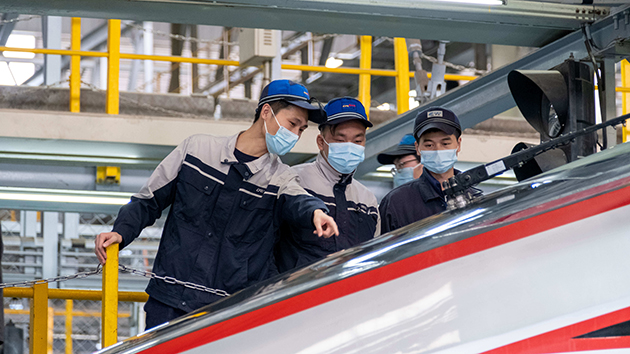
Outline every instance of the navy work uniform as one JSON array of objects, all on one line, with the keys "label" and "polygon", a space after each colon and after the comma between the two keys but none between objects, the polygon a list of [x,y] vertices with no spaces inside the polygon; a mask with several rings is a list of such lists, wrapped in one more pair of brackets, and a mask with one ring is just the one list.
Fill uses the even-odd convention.
[{"label": "navy work uniform", "polygon": [[[377,201],[374,195],[369,189],[353,178],[354,172],[343,174],[334,169],[320,151],[315,162],[303,164],[292,167],[299,177],[300,185],[311,194],[324,202],[329,210],[329,215],[333,217],[339,229],[339,236],[327,238],[316,237],[312,230],[283,222],[280,231],[280,238],[275,250],[276,264],[280,273],[309,264],[330,254],[356,245],[371,239],[380,234],[380,220]],[[350,120],[362,120],[366,126],[371,126],[360,102],[352,98],[343,98],[339,103],[348,103],[343,100],[351,100],[350,107],[359,107],[359,113],[354,112],[349,116],[342,111],[342,105],[338,105],[336,110],[330,108],[335,106],[333,100],[325,107],[328,118],[327,124],[338,124]]]},{"label": "navy work uniform", "polygon": [[[267,153],[257,158],[240,152],[235,148],[238,136],[218,137],[207,135],[194,135],[184,141],[160,163],[143,188],[131,198],[131,202],[121,208],[112,230],[122,235],[121,249],[133,241],[146,226],[152,225],[166,207],[171,206],[163,231],[153,268],[153,273],[233,293],[275,274],[273,251],[280,220],[313,230],[312,216],[316,209],[327,211],[325,204],[307,193],[297,182],[297,175],[274,154]],[[147,327],[172,319],[220,299],[217,295],[158,280],[151,279],[146,291],[150,296],[145,309],[159,316],[150,322],[147,315]]]},{"label": "navy work uniform", "polygon": [[[436,214],[440,213],[446,210],[446,198],[439,183],[426,168],[419,178],[398,187],[389,192],[382,200],[379,206],[381,218],[381,233],[386,233]],[[481,191],[475,188],[470,188],[467,192],[474,196],[480,195]],[[455,169],[455,176],[461,172]]]},{"label": "navy work uniform", "polygon": [[[424,167],[422,174],[419,178],[401,185],[388,193],[381,202],[379,209],[382,219],[381,230],[383,234],[405,226],[446,210],[446,200],[440,183],[433,174],[440,176],[449,172],[455,175],[461,173],[453,168],[457,160],[457,153],[459,149],[459,142],[456,149],[444,149],[455,143],[448,136],[455,136],[456,140],[460,138],[462,131],[460,123],[455,113],[447,109],[439,107],[431,107],[418,113],[415,120],[413,136],[418,143],[422,163]],[[431,141],[428,149],[422,150],[421,137],[425,134],[436,130],[442,132],[445,140]],[[482,194],[481,190],[471,187],[465,192],[472,197],[476,197]],[[437,159],[430,158],[437,149],[447,153],[447,157],[443,156]]]}]

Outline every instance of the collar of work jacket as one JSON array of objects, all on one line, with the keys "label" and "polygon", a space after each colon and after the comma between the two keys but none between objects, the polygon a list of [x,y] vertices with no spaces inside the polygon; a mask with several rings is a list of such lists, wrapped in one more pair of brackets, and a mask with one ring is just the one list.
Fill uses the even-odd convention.
[{"label": "collar of work jacket", "polygon": [[[444,199],[444,195],[442,191],[438,181],[433,177],[429,171],[425,169],[423,173],[419,179],[418,177],[418,189],[422,198],[425,203],[432,199]],[[459,171],[456,170],[453,172],[458,175]]]},{"label": "collar of work jacket", "polygon": [[352,182],[354,171],[349,174],[342,174],[334,169],[327,161],[322,152],[320,151],[316,158],[315,164],[320,172],[325,177],[327,181],[334,185],[337,183],[350,184]]},{"label": "collar of work jacket", "polygon": [[[223,147],[221,151],[220,160],[222,164],[235,164],[239,163],[238,159],[235,157],[234,152],[235,148],[238,138],[243,132],[242,132],[229,138],[228,143]],[[250,162],[244,163],[249,169],[252,175],[253,175],[262,170],[264,167],[269,165],[274,160],[278,159],[277,155],[273,155],[269,153],[267,153]]]}]

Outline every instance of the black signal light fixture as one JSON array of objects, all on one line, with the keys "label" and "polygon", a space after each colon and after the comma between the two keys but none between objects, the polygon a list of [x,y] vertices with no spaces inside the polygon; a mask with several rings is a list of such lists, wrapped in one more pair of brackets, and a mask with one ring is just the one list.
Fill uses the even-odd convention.
[{"label": "black signal light fixture", "polygon": [[[514,70],[508,74],[508,84],[513,97],[519,109],[528,122],[540,135],[541,143],[545,142],[566,134],[591,126],[595,124],[594,92],[593,73],[589,65],[575,60],[571,57],[561,64],[549,70]],[[544,172],[552,166],[556,167],[565,163],[573,161],[596,152],[597,136],[595,132],[584,136],[579,136],[571,142],[561,147],[563,154],[549,151],[538,156],[536,160],[529,162],[528,172],[520,173],[522,177],[535,175],[534,171]],[[531,166],[543,160],[547,160],[543,166]],[[524,149],[524,144],[520,143],[514,150]],[[520,174],[515,170],[517,176]]]}]

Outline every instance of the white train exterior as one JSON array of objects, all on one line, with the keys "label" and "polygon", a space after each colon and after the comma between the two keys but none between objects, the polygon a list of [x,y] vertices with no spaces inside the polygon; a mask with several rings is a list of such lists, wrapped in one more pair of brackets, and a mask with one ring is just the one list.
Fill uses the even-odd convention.
[{"label": "white train exterior", "polygon": [[105,349],[101,353],[305,353],[559,353],[566,352],[626,353],[630,347],[630,176],[630,144],[623,144],[483,197],[465,208],[440,214],[331,256],[307,267],[266,281],[181,318]]}]

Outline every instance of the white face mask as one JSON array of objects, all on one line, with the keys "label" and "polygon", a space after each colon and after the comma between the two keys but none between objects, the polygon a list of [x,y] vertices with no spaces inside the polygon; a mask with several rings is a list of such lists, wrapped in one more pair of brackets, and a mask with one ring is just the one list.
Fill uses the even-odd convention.
[{"label": "white face mask", "polygon": [[275,154],[280,156],[284,155],[290,151],[295,145],[299,139],[298,135],[290,131],[280,124],[277,119],[272,109],[271,112],[279,127],[279,129],[275,135],[271,135],[268,131],[266,126],[266,122],[264,122],[266,133],[266,143],[268,151],[272,154]]},{"label": "white face mask", "polygon": [[414,171],[415,167],[405,167],[407,168],[397,169],[392,169],[394,189],[395,188],[410,181],[414,180]]},{"label": "white face mask", "polygon": [[448,150],[421,150],[421,163],[430,171],[435,173],[440,174],[444,173],[451,169],[457,161],[457,149],[452,149]]},{"label": "white face mask", "polygon": [[340,173],[344,174],[348,174],[354,171],[357,167],[364,159],[364,152],[365,148],[362,146],[351,142],[337,143],[328,143],[324,138],[324,142],[329,146],[327,160],[332,167]]}]

